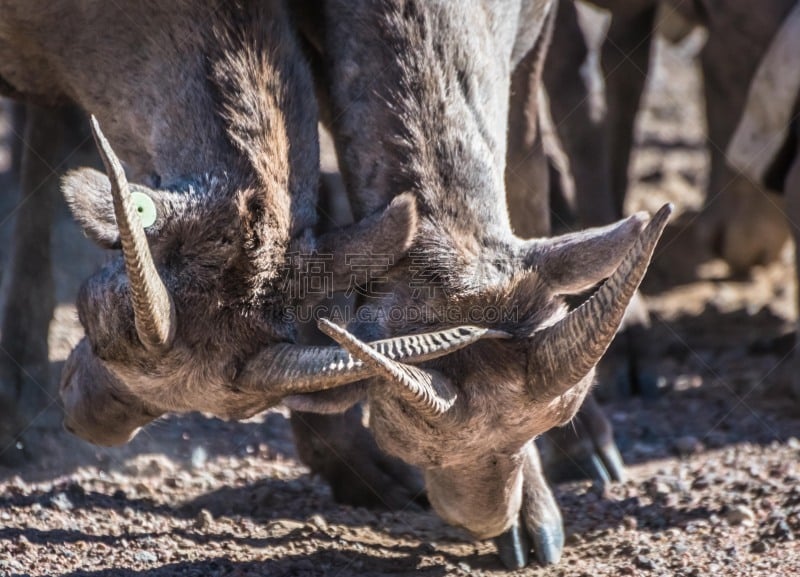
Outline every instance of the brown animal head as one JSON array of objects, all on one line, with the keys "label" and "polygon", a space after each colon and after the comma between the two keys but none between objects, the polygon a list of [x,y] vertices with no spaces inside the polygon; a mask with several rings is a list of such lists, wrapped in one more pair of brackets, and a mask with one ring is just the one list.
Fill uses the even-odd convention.
[{"label": "brown animal head", "polygon": [[[323,327],[332,338],[380,375],[369,389],[371,428],[383,449],[424,469],[429,498],[438,512],[448,521],[482,538],[499,535],[515,522],[522,496],[522,469],[525,445],[534,437],[573,418],[593,382],[594,367],[614,337],[627,305],[643,276],[672,208],[666,206],[644,227],[647,218],[640,213],[612,226],[548,240],[521,242],[516,272],[496,286],[484,285],[474,296],[463,298],[461,313],[483,303],[503,304],[514,315],[488,314],[498,321],[476,323],[514,335],[511,339],[486,341],[419,367],[398,363],[362,343],[351,334],[330,324]],[[566,314],[561,296],[583,291],[608,276],[604,284],[580,307]],[[410,400],[397,394],[397,390],[417,390],[416,398]]]},{"label": "brown animal head", "polygon": [[[401,256],[410,244],[416,229],[414,198],[401,198],[351,230],[317,239],[312,233],[318,166],[317,115],[310,75],[278,2],[234,2],[219,11],[208,53],[199,55],[210,62],[207,82],[193,85],[194,91],[207,90],[210,96],[193,100],[214,102],[214,110],[197,109],[196,116],[222,125],[226,139],[219,149],[220,166],[208,174],[178,180],[163,190],[128,183],[122,166],[94,118],[91,126],[109,177],[85,168],[67,176],[62,185],[71,209],[87,235],[106,248],[122,250],[81,287],[77,310],[87,335],[68,358],[60,387],[66,410],[65,427],[98,445],[126,442],[143,425],[166,412],[199,410],[230,418],[246,417],[278,402],[285,394],[325,389],[365,377],[363,367],[338,348],[297,347],[289,312],[298,302],[298,286],[312,281],[300,261],[286,267],[287,256],[337,252],[331,264],[333,288],[350,279],[341,255],[356,247]],[[246,388],[233,384],[252,362],[259,367],[257,376]],[[186,141],[186,147],[209,145]]]}]

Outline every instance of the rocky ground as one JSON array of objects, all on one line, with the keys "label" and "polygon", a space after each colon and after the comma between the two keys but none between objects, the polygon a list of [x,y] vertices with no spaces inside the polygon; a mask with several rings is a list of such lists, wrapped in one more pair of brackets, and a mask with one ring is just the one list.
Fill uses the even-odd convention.
[{"label": "rocky ground", "polygon": [[[654,312],[652,344],[664,394],[656,400],[626,399],[606,403],[631,479],[600,491],[587,482],[558,485],[556,492],[566,521],[567,543],[561,564],[548,568],[529,568],[515,574],[553,576],[684,575],[800,575],[800,404],[786,393],[787,367],[795,290],[789,252],[781,262],[757,270],[747,279],[732,279],[722,263],[706,259],[692,243],[691,211],[700,205],[707,164],[703,141],[698,77],[689,63],[690,46],[661,52],[640,128],[631,208],[655,208],[665,199],[673,200],[684,213],[663,242],[645,292]],[[0,576],[198,576],[504,575],[490,542],[473,542],[426,511],[376,512],[335,505],[326,486],[300,465],[293,450],[285,411],[275,410],[246,423],[227,423],[197,415],[167,418],[148,428],[126,447],[111,450],[93,448],[62,433],[56,403],[33,421],[16,445],[0,449],[35,455],[35,461],[14,469],[0,469]],[[64,218],[56,245],[60,302],[50,336],[54,375],[80,332],[71,304],[77,281],[103,258]]]}]

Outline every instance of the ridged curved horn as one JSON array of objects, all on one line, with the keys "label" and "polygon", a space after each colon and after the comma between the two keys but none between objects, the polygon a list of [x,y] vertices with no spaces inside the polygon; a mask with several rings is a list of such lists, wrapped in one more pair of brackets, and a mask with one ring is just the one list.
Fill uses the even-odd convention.
[{"label": "ridged curved horn", "polygon": [[639,285],[648,267],[652,254],[672,211],[672,204],[667,204],[660,209],[650,221],[617,269],[591,298],[558,322],[533,334],[530,338],[527,371],[530,390],[538,400],[549,400],[562,395],[586,376],[599,360],[616,334],[628,304]]},{"label": "ridged curved horn", "polygon": [[[313,393],[358,381],[373,376],[376,371],[343,348],[332,346],[305,346],[286,344],[278,344],[266,349],[259,355],[249,361],[236,380],[237,389],[264,389],[271,393],[282,395]],[[486,338],[511,338],[507,333],[470,326],[461,326],[453,329],[381,340],[368,343],[371,348],[390,359],[398,362],[419,363],[444,356]],[[319,321],[320,329],[327,332],[329,321]]]},{"label": "ridged curved horn", "polygon": [[168,290],[159,276],[152,258],[144,231],[132,199],[127,181],[121,164],[101,130],[97,120],[92,114],[91,123],[93,135],[110,180],[115,214],[121,242],[126,271],[128,276],[137,333],[142,344],[150,350],[162,350],[170,346],[175,330],[175,316],[174,305]]},{"label": "ridged curved horn", "polygon": [[457,397],[457,390],[443,374],[433,371],[427,371],[392,360],[367,344],[359,340],[347,331],[327,321],[320,321],[320,329],[337,342],[370,369],[397,386],[391,388],[389,394],[398,396],[422,415],[435,418],[447,412],[453,405]]}]

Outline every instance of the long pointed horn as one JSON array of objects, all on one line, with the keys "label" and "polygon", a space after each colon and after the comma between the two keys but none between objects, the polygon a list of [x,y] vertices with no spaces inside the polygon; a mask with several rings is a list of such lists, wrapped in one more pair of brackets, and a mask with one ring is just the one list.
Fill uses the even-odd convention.
[{"label": "long pointed horn", "polygon": [[672,204],[667,204],[661,208],[648,224],[617,269],[591,298],[554,325],[537,332],[529,339],[528,382],[531,391],[537,399],[548,400],[562,395],[586,376],[603,355],[616,333],[628,304],[639,285],[648,267],[652,254],[672,211]]},{"label": "long pointed horn", "polygon": [[457,397],[456,389],[443,374],[433,371],[427,371],[392,360],[367,344],[362,342],[347,331],[327,321],[320,322],[320,329],[376,373],[396,385],[389,394],[395,394],[424,416],[437,417],[447,412],[454,404]]},{"label": "long pointed horn", "polygon": [[[330,346],[306,346],[279,344],[268,348],[249,361],[236,380],[236,387],[241,390],[261,390],[280,396],[318,392],[358,381],[375,375],[376,370],[343,348]],[[371,348],[384,356],[397,362],[418,363],[444,356],[485,338],[510,338],[507,333],[469,326],[464,326],[436,332],[392,338],[368,343]],[[328,321],[320,321],[320,328],[327,332]]]},{"label": "long pointed horn", "polygon": [[144,231],[132,199],[128,184],[121,164],[101,130],[97,119],[92,115],[91,124],[93,135],[110,180],[115,214],[120,236],[126,271],[128,275],[137,333],[144,346],[151,350],[162,350],[168,347],[174,337],[175,327],[175,316],[174,305],[168,290],[159,276],[152,258]]}]

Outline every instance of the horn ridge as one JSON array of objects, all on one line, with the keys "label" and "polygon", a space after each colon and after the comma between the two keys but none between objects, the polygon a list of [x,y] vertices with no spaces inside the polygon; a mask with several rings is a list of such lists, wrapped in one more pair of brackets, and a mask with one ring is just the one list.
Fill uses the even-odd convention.
[{"label": "horn ridge", "polygon": [[170,345],[175,333],[175,314],[174,303],[155,266],[143,228],[132,199],[128,183],[122,165],[104,135],[95,116],[91,115],[92,132],[110,181],[115,215],[119,232],[125,266],[128,277],[137,334],[143,345],[150,350],[162,350]]}]

